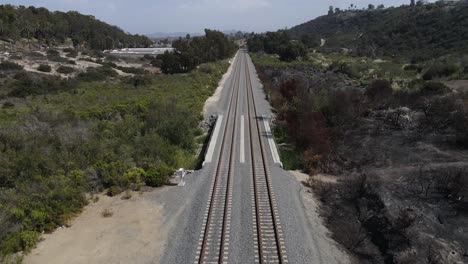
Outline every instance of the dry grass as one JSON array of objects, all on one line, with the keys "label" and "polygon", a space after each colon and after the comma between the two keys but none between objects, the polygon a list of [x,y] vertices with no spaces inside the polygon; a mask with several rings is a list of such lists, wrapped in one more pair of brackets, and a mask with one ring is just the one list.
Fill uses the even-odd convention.
[{"label": "dry grass", "polygon": [[128,200],[132,198],[132,194],[131,192],[127,190],[122,196],[121,199],[124,200]]},{"label": "dry grass", "polygon": [[103,210],[101,214],[103,216],[101,217],[107,218],[112,217],[114,213],[109,209],[104,209],[106,210]]}]

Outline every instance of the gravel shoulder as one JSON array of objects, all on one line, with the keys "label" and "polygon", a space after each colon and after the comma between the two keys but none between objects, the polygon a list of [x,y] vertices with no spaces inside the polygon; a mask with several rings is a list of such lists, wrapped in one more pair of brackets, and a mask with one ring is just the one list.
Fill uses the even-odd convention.
[{"label": "gravel shoulder", "polygon": [[346,251],[331,238],[329,230],[325,227],[324,220],[319,214],[319,202],[310,188],[304,186],[303,183],[307,182],[309,175],[303,173],[299,171],[288,171],[302,186],[300,189],[300,196],[306,213],[307,219],[312,229],[315,242],[320,250],[322,259],[327,261],[322,263],[335,263],[344,264],[353,263]]},{"label": "gravel shoulder", "polygon": [[[163,225],[163,207],[155,203],[151,197],[162,190],[157,189],[147,193],[132,193],[132,197],[126,200],[122,199],[125,194],[113,197],[99,195],[98,202],[91,202],[77,218],[73,220],[69,228],[60,228],[50,234],[43,235],[43,241],[25,257],[24,264],[52,264],[66,263],[71,264],[104,263],[159,263],[159,259],[165,246],[165,242],[167,238],[167,230]],[[111,216],[103,217],[103,211],[110,212]]]}]

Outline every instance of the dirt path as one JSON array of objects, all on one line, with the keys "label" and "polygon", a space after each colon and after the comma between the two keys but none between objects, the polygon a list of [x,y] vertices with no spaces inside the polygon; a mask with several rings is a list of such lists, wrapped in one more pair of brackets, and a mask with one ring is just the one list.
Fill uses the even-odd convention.
[{"label": "dirt path", "polygon": [[[24,263],[29,264],[78,264],[99,263],[103,264],[128,263],[158,263],[166,242],[167,232],[162,225],[162,207],[150,200],[150,193],[133,193],[131,198],[127,200],[122,200],[122,195],[115,197],[99,196],[99,200],[95,203],[91,202],[73,222],[70,228],[61,228],[52,233],[43,236],[44,240],[24,259]],[[111,216],[103,217],[104,210],[111,212]]]}]

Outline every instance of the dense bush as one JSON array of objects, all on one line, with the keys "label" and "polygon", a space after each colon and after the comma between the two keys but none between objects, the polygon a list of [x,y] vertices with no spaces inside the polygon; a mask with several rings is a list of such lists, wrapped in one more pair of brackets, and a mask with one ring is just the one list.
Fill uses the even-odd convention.
[{"label": "dense bush", "polygon": [[70,74],[74,72],[75,71],[74,68],[66,66],[61,66],[55,70],[59,73],[66,74]]},{"label": "dense bush", "polygon": [[403,69],[406,71],[414,71],[418,72],[418,73],[422,71],[422,67],[420,65],[414,64],[408,64],[410,65],[405,65]]},{"label": "dense bush", "polygon": [[80,73],[77,77],[79,80],[84,81],[101,81],[105,80],[110,77],[116,77],[119,75],[116,71],[109,67],[101,66],[103,67],[92,68],[94,67],[89,67],[85,73]]},{"label": "dense bush", "polygon": [[43,72],[51,72],[52,69],[50,65],[46,64],[42,64],[38,66],[37,70]]},{"label": "dense bush", "polygon": [[162,57],[157,57],[159,58],[152,59],[150,63],[151,63],[152,66],[157,68],[161,68],[163,62],[161,58]]},{"label": "dense bush", "polygon": [[24,69],[22,68],[24,67],[16,63],[8,61],[5,61],[0,63],[0,71],[16,71]]},{"label": "dense bush", "polygon": [[307,51],[303,43],[299,41],[291,41],[286,45],[284,45],[280,47],[278,55],[280,56],[280,60],[290,62],[295,60],[298,58],[307,59]]},{"label": "dense bush", "polygon": [[145,86],[150,85],[153,83],[153,79],[149,75],[145,75],[141,76],[142,75],[136,75],[138,76],[134,76],[127,78],[126,82],[129,84],[130,84],[135,87]]},{"label": "dense bush", "polygon": [[86,203],[85,192],[100,192],[107,188],[111,196],[130,189],[137,190],[143,185],[158,186],[164,185],[176,167],[191,168],[195,162],[197,125],[204,101],[214,90],[227,65],[218,63],[212,74],[205,74],[197,71],[179,76],[139,76],[158,80],[136,90],[128,88],[128,84],[113,81],[110,85],[93,80],[107,78],[108,69],[100,68],[89,71],[104,73],[104,77],[97,78],[88,74],[79,79],[67,81],[45,75],[20,72],[12,82],[14,95],[45,94],[46,96],[30,97],[22,108],[11,108],[7,111],[14,119],[1,114],[0,144],[0,260],[3,255],[31,249],[43,231],[51,231],[58,226],[65,225]]},{"label": "dense bush", "polygon": [[46,52],[48,56],[60,56],[60,55],[59,51],[52,49],[48,49],[50,50],[46,50],[48,51]]},{"label": "dense bush", "polygon": [[442,83],[438,82],[425,82],[423,86],[420,91],[421,94],[424,95],[431,95],[444,94],[450,91],[450,90],[447,86]]},{"label": "dense bush", "polygon": [[146,185],[153,187],[159,187],[164,185],[167,184],[168,180],[168,179],[167,175],[163,175],[163,173],[162,172],[157,170],[151,169],[144,174],[144,178]]},{"label": "dense bush", "polygon": [[26,52],[25,56],[35,59],[42,59],[46,57],[42,54],[38,52],[33,52],[35,51],[27,53]]},{"label": "dense bush", "polygon": [[391,83],[387,80],[373,80],[368,86],[366,90],[366,95],[370,98],[374,100],[385,100],[389,98],[392,95],[393,91],[391,85]]},{"label": "dense bush", "polygon": [[430,67],[423,75],[423,79],[426,80],[432,80],[435,78],[445,77],[449,77],[450,76],[458,71],[458,67],[456,65],[444,64],[435,64]]},{"label": "dense bush", "polygon": [[3,103],[2,109],[5,109],[14,108],[15,105],[11,102],[7,101]]},{"label": "dense bush", "polygon": [[50,55],[47,57],[48,59],[49,60],[53,62],[66,63],[70,62],[69,61],[69,59],[59,56],[51,55]]},{"label": "dense bush", "polygon": [[22,72],[14,76],[15,81],[10,84],[11,91],[8,94],[8,96],[15,97],[25,97],[29,95],[35,95],[49,93],[66,90],[71,88],[71,84],[65,80],[55,77],[50,76],[46,77],[41,77],[31,73]]}]

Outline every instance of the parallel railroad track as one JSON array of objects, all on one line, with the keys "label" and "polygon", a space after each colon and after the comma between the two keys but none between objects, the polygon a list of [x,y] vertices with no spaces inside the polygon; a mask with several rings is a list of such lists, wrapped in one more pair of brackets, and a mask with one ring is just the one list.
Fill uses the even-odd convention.
[{"label": "parallel railroad track", "polygon": [[255,263],[288,263],[288,259],[281,224],[277,207],[276,197],[272,186],[268,162],[265,147],[261,139],[262,137],[259,123],[263,121],[263,118],[258,116],[253,91],[248,62],[245,70],[246,80],[248,107],[251,156],[251,169],[253,180],[253,185],[251,189],[252,195],[252,205],[253,229],[255,244]]},{"label": "parallel railroad track", "polygon": [[[240,78],[241,73],[240,66],[242,62],[242,56],[238,56],[239,61],[234,73],[234,85],[232,90],[230,103],[227,114],[226,123],[222,138],[221,151],[216,167],[210,190],[209,200],[204,217],[204,222],[198,245],[196,258],[194,263],[227,263],[228,259],[230,235],[232,196],[232,177],[234,173],[235,132],[237,121]],[[229,128],[232,122],[232,129]]]},{"label": "parallel railroad track", "polygon": [[211,263],[229,263],[229,257],[231,213],[236,144],[235,144],[238,114],[239,92],[241,86],[242,68],[245,68],[245,81],[248,116],[248,127],[250,138],[250,147],[251,175],[253,182],[251,188],[252,228],[252,237],[254,241],[255,263],[288,263],[288,259],[274,191],[271,182],[268,161],[265,147],[262,141],[261,126],[262,118],[258,117],[248,63],[244,51],[240,51],[236,60],[237,65],[234,69],[234,80],[224,130],[222,135],[221,150],[219,157],[215,166],[215,170],[210,189],[209,198],[204,217],[204,222],[200,236],[194,264]]}]

